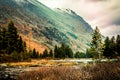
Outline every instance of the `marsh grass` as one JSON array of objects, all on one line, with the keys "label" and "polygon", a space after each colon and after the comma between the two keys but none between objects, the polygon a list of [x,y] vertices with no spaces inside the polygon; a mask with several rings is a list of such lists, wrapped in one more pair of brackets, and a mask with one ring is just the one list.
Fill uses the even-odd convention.
[{"label": "marsh grass", "polygon": [[49,67],[40,67],[40,69],[35,71],[33,71],[25,72],[19,75],[17,80],[120,80],[120,62],[116,62],[118,63],[97,63],[96,65],[90,64],[88,65],[90,66],[85,67],[87,66],[77,66],[77,68],[72,66],[65,66]]}]

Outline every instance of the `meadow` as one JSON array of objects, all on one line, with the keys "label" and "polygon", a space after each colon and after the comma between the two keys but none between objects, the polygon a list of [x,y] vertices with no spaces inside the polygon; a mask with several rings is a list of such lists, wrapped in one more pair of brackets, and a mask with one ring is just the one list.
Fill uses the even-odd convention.
[{"label": "meadow", "polygon": [[45,67],[41,67],[37,70],[31,71],[27,71],[18,75],[17,80],[120,80],[120,62],[109,62],[107,63],[101,63],[91,64],[93,63],[89,64],[76,65],[72,66],[61,66],[47,67],[49,66]]}]

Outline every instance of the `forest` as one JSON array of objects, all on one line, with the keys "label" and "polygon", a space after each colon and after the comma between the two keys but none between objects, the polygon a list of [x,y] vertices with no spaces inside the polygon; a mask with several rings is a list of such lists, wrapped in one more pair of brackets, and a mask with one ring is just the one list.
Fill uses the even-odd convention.
[{"label": "forest", "polygon": [[112,38],[106,37],[103,42],[103,38],[97,26],[96,29],[95,29],[92,35],[92,41],[90,43],[90,48],[86,49],[86,52],[79,52],[73,53],[72,49],[67,44],[61,43],[61,46],[59,46],[55,45],[54,49],[48,50],[46,48],[42,54],[37,51],[36,51],[35,47],[33,50],[29,50],[27,49],[25,41],[23,41],[21,36],[19,34],[16,27],[15,28],[14,24],[12,20],[7,26],[0,29],[0,62],[15,61],[23,61],[27,60],[30,61],[33,57],[33,59],[42,58],[48,58],[52,59],[54,58],[58,59],[73,58],[93,58],[97,59],[108,58],[119,58],[120,56],[120,35],[116,35],[118,36],[116,37],[113,36]]}]

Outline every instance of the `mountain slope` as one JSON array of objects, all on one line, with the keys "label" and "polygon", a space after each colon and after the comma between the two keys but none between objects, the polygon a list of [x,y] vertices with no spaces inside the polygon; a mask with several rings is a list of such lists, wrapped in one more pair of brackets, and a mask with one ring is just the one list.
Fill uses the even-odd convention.
[{"label": "mountain slope", "polygon": [[2,25],[6,23],[7,21],[12,20],[14,21],[19,31],[19,33],[21,33],[27,36],[27,35],[31,35],[32,39],[32,40],[36,40],[44,45],[45,45],[50,48],[53,48],[54,45],[58,44],[58,45],[63,42],[69,45],[70,45],[73,50],[85,51],[86,48],[89,47],[89,43],[91,39],[91,35],[93,31],[91,27],[87,22],[83,20],[83,18],[78,15],[73,11],[69,9],[63,10],[60,9],[52,10],[36,0],[0,0],[0,24]]}]

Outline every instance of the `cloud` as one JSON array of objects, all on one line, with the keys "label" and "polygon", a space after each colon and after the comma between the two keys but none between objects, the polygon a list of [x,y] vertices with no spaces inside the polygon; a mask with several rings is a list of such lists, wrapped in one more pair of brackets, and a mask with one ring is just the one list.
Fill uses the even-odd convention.
[{"label": "cloud", "polygon": [[105,29],[101,29],[101,33],[105,35],[110,37],[115,36],[117,36],[117,34],[120,34],[120,25],[110,25],[109,27],[105,27]]},{"label": "cloud", "polygon": [[85,1],[94,2],[98,2],[107,1],[109,0],[87,0]]}]

